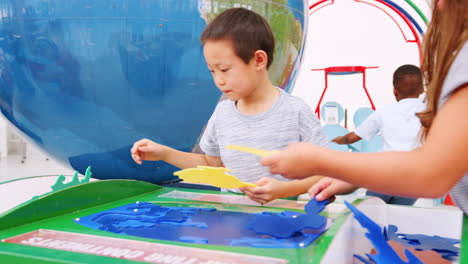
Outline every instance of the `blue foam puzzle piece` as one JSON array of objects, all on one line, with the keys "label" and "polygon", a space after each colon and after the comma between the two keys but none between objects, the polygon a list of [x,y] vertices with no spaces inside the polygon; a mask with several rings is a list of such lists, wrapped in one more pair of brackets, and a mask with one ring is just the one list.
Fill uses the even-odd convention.
[{"label": "blue foam puzzle piece", "polygon": [[185,221],[187,218],[184,214],[184,213],[178,210],[168,210],[165,215],[158,218],[158,222],[165,222],[163,221],[172,222],[181,223]]},{"label": "blue foam puzzle piece", "polygon": [[404,262],[393,249],[388,243],[383,231],[381,227],[360,211],[355,207],[348,202],[344,201],[345,205],[353,212],[355,218],[360,224],[364,228],[369,231],[365,235],[371,242],[377,251],[377,255],[368,255],[369,258],[377,264],[424,264],[412,253],[406,249],[404,250],[408,262]]},{"label": "blue foam puzzle piece", "polygon": [[460,243],[460,239],[454,239],[445,237],[437,236],[431,236],[420,234],[409,234],[397,233],[398,229],[395,225],[389,225],[387,229],[387,240],[393,240],[409,248],[413,248],[417,250],[431,250],[435,251],[440,254],[444,258],[451,260],[455,257],[459,255],[459,248],[455,247],[455,245]]},{"label": "blue foam puzzle piece", "polygon": [[297,217],[301,215],[306,215],[303,213],[292,211],[282,211],[284,212],[280,212],[279,215],[285,217]]},{"label": "blue foam puzzle piece", "polygon": [[399,234],[402,238],[397,242],[401,241],[406,244],[403,245],[414,248],[418,250],[433,250],[438,251],[436,250],[452,252],[459,254],[459,248],[455,247],[454,244],[460,243],[460,240],[447,238],[438,236],[431,236],[419,234]]},{"label": "blue foam puzzle piece", "polygon": [[359,255],[355,254],[353,256],[360,261],[365,264],[375,264],[373,263],[369,260]]},{"label": "blue foam puzzle piece", "polygon": [[305,206],[304,209],[305,210],[307,214],[318,214],[324,210],[327,204],[329,204],[330,201],[328,200],[318,201],[314,198],[310,200],[309,201]]},{"label": "blue foam puzzle piece", "polygon": [[376,264],[377,262],[377,261],[374,255],[373,255],[366,253],[365,255],[367,256],[369,260],[372,264]]},{"label": "blue foam puzzle piece", "polygon": [[[272,248],[303,248],[309,245],[322,234],[324,230],[306,230],[294,233],[290,236],[285,238],[279,238],[256,233],[248,228],[254,219],[259,216],[269,219],[294,219],[299,218],[303,226],[310,226],[308,218],[306,214],[288,211],[279,214],[271,213],[265,213],[257,215],[249,213],[226,211],[219,211],[214,208],[197,208],[181,206],[168,207],[146,202],[137,202],[74,219],[76,223],[92,228],[124,235],[128,235],[146,238],[202,244],[232,246]],[[279,226],[283,226],[283,221]]]},{"label": "blue foam puzzle piece", "polygon": [[398,234],[397,236],[396,231],[398,230],[397,226],[393,225],[388,225],[388,227],[384,228],[384,234],[387,240],[394,240],[398,238]]},{"label": "blue foam puzzle piece", "polygon": [[[328,202],[327,200],[319,202],[314,198],[309,201],[305,206],[306,214],[288,211],[284,211],[278,214],[267,212],[262,213],[257,215],[250,225],[249,228],[259,234],[269,235],[278,238],[285,238],[290,237],[299,232],[307,228],[311,229],[322,230],[326,224],[326,218],[318,214],[325,208],[325,207]],[[281,228],[277,227],[281,226]]]},{"label": "blue foam puzzle piece", "polygon": [[315,217],[311,216],[303,215],[293,218],[283,217],[279,215],[275,216],[269,216],[257,215],[254,220],[250,224],[250,229],[259,234],[269,235],[278,238],[285,238],[290,237],[297,233],[306,228],[316,229],[320,229],[324,227],[326,223],[325,217],[321,216],[317,216]]}]

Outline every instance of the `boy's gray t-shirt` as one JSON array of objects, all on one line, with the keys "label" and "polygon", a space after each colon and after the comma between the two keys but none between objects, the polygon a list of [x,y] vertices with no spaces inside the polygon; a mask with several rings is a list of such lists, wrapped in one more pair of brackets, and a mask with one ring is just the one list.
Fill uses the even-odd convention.
[{"label": "boy's gray t-shirt", "polygon": [[260,164],[261,157],[252,154],[224,148],[228,145],[237,145],[269,150],[280,150],[285,148],[289,143],[306,141],[321,146],[327,146],[329,140],[322,130],[321,124],[310,107],[301,99],[291,95],[280,89],[280,96],[276,103],[266,112],[256,115],[245,115],[239,112],[234,101],[228,99],[220,102],[217,106],[208,123],[199,145],[205,154],[221,158],[225,167],[232,170],[231,174],[246,182],[254,182],[264,177],[270,177],[281,180],[286,180],[281,175],[271,175],[268,168]]},{"label": "boy's gray t-shirt", "polygon": [[[439,103],[439,109],[441,109],[451,95],[459,88],[464,85],[468,84],[468,42],[466,42],[463,47],[459,52],[456,58],[450,68],[444,83],[443,86]],[[457,206],[464,212],[464,214],[468,215],[468,171],[464,176],[452,189],[450,193]],[[460,113],[460,118],[464,118],[464,113]],[[468,163],[468,157],[467,160]]]}]

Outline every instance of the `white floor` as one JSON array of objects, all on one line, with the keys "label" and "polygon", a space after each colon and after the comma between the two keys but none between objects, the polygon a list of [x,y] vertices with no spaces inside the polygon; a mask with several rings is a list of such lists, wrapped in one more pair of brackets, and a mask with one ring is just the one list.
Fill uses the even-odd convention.
[{"label": "white floor", "polygon": [[0,155],[0,215],[17,206],[32,199],[35,196],[39,196],[53,191],[51,187],[57,180],[59,175],[67,176],[64,182],[70,181],[75,172],[73,169],[65,165],[50,157],[32,145],[27,144],[24,157],[17,149],[13,148],[9,149],[7,155]]},{"label": "white floor", "polygon": [[48,156],[32,145],[28,144],[26,148],[26,158],[23,160],[22,156],[15,151],[10,151],[9,155],[2,155],[0,162],[0,183],[13,180],[35,176],[52,175],[73,175],[75,170],[59,162],[53,158]]}]

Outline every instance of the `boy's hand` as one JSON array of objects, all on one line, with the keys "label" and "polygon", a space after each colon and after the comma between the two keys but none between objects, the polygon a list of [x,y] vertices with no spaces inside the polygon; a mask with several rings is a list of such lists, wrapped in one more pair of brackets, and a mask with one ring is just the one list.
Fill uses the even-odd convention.
[{"label": "boy's hand", "polygon": [[139,164],[141,165],[143,160],[152,160],[150,161],[163,160],[164,158],[166,147],[163,145],[159,144],[147,139],[143,139],[134,143],[132,148],[131,149],[131,155],[134,161]]},{"label": "boy's hand", "polygon": [[239,189],[252,200],[257,202],[261,204],[264,204],[281,197],[282,185],[286,182],[279,181],[275,179],[264,177],[255,183],[258,187],[243,187]]},{"label": "boy's hand", "polygon": [[262,158],[261,164],[265,166],[269,166],[272,174],[280,174],[286,178],[297,179],[305,178],[309,176],[318,174],[315,167],[316,162],[312,162],[319,156],[320,147],[304,142],[295,143],[289,144],[287,148],[277,153]]},{"label": "boy's hand", "polygon": [[311,187],[308,191],[309,195],[310,195],[311,199],[315,197],[318,201],[322,201],[334,196],[335,195],[349,194],[357,189],[357,187],[351,184],[337,179],[325,177]]}]

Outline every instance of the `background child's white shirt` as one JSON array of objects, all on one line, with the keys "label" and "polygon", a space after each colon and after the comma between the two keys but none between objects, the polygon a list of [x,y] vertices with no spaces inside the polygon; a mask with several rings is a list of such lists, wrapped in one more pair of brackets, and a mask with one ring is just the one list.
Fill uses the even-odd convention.
[{"label": "background child's white shirt", "polygon": [[407,98],[393,104],[378,109],[373,113],[356,129],[355,134],[366,140],[370,140],[374,136],[380,133],[383,139],[384,143],[382,151],[409,151],[416,148],[420,145],[420,136],[421,124],[419,119],[415,114],[424,110],[425,106],[421,99],[415,98]]}]

